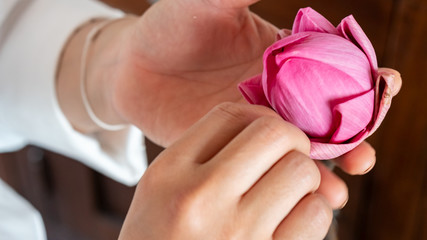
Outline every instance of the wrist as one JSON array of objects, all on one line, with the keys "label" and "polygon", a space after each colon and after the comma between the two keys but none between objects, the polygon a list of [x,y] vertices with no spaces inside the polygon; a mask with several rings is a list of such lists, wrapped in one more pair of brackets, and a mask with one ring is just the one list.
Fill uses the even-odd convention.
[{"label": "wrist", "polygon": [[[92,109],[94,114],[105,123],[113,125],[122,124],[126,123],[117,112],[112,101],[112,96],[114,76],[114,67],[120,48],[119,42],[123,31],[132,18],[114,20],[103,27],[93,39],[86,53],[83,53],[83,49],[86,43],[88,35],[95,28],[104,22],[110,20],[92,20],[78,29],[70,38],[64,48],[58,67],[56,86],[59,104],[64,114],[75,129],[84,133],[92,133],[103,129],[89,115],[83,100],[86,94],[87,99],[86,104]],[[82,70],[86,72],[84,81],[83,82],[80,75]],[[84,83],[85,91],[81,91],[81,84]],[[86,63],[82,68],[82,60]]]},{"label": "wrist", "polygon": [[126,124],[128,122],[120,114],[114,101],[114,95],[119,76],[117,73],[120,67],[120,56],[122,48],[125,44],[126,32],[138,18],[129,16],[124,18],[106,22],[104,26],[100,26],[100,32],[94,36],[93,44],[88,52],[86,67],[86,91],[88,103],[91,105],[95,116],[107,124],[116,125]]}]

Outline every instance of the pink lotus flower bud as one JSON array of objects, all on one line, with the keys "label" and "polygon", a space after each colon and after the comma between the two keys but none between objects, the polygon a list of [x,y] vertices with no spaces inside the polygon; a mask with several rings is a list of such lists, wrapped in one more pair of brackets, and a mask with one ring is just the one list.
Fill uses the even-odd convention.
[{"label": "pink lotus flower bud", "polygon": [[375,131],[383,119],[391,102],[391,92],[394,74],[386,70],[378,72],[375,52],[369,40],[355,20],[351,15],[343,19],[336,28],[326,19],[311,8],[304,8],[299,11],[295,19],[291,33],[282,30],[278,35],[278,40],[264,52],[264,69],[263,73],[241,83],[238,87],[244,96],[250,103],[264,105],[273,109],[287,121],[291,122],[305,132],[311,141],[311,157],[315,159],[330,159],[343,154],[354,148]]}]

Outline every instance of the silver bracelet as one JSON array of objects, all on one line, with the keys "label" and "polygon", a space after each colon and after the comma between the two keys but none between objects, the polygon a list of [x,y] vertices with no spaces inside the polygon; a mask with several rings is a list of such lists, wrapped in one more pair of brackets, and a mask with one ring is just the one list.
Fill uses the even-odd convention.
[{"label": "silver bracelet", "polygon": [[113,19],[111,20],[107,20],[93,27],[86,37],[84,44],[81,58],[80,75],[80,90],[84,107],[90,118],[97,126],[105,130],[112,131],[117,131],[125,128],[129,125],[125,124],[120,124],[114,125],[106,123],[96,116],[89,102],[86,90],[86,81],[87,69],[86,67],[89,50],[95,38],[103,28],[112,23],[117,19]]}]

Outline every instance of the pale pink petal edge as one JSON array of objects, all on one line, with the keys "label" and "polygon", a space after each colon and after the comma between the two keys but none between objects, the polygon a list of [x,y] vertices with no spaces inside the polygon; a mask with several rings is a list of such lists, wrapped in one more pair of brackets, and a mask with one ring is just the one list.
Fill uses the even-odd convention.
[{"label": "pale pink petal edge", "polygon": [[315,32],[328,33],[336,35],[340,35],[337,30],[332,23],[328,20],[322,15],[310,7],[306,7],[299,10],[295,18],[292,29],[292,34],[304,32]]}]

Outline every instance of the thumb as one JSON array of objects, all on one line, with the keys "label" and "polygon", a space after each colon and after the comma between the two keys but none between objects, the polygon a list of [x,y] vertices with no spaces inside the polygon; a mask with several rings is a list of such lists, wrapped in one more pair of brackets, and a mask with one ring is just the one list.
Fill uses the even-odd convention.
[{"label": "thumb", "polygon": [[249,7],[251,5],[261,0],[204,0],[206,3],[218,8],[231,9],[236,9]]}]

